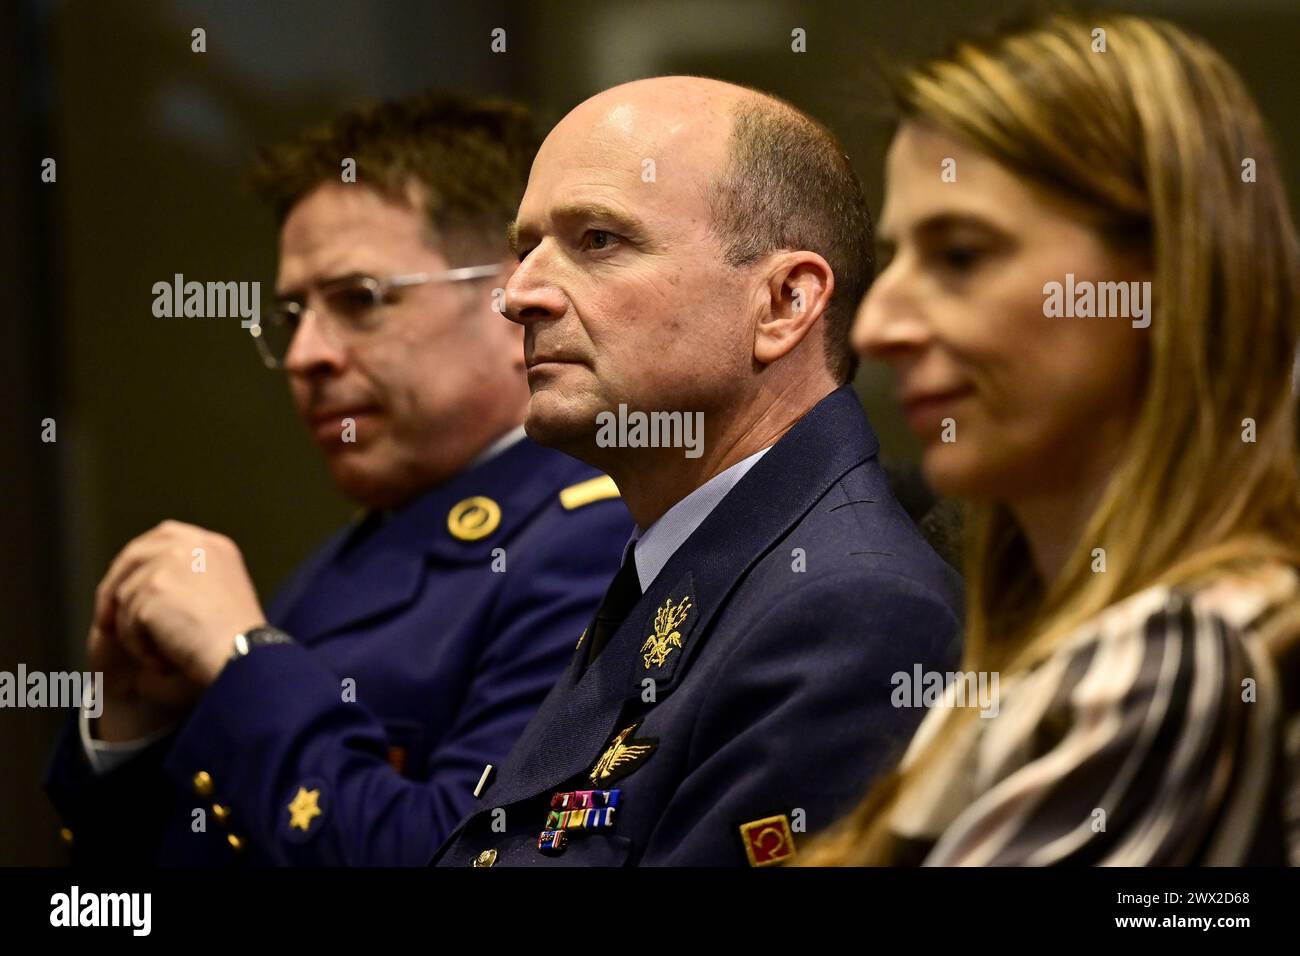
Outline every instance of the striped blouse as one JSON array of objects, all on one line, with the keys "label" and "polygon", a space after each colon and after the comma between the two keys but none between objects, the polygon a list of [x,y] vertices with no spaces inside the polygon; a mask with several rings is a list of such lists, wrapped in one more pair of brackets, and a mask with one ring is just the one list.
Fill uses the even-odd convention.
[{"label": "striped blouse", "polygon": [[[1300,722],[1284,701],[1279,669],[1262,646],[1261,632],[1300,601],[1300,578],[1293,569],[1276,567],[1246,579],[1226,577],[1191,593],[1160,587],[1146,590],[1112,606],[1067,638],[1048,659],[1014,680],[1002,681],[995,715],[970,717],[940,771],[927,773],[896,809],[890,825],[897,838],[896,862],[932,865],[1207,865],[1286,864],[1300,862],[1297,833],[1285,825],[1300,816],[1299,792],[1287,783],[1300,765]],[[904,766],[940,726],[948,708],[940,706],[928,713],[904,758]]]}]

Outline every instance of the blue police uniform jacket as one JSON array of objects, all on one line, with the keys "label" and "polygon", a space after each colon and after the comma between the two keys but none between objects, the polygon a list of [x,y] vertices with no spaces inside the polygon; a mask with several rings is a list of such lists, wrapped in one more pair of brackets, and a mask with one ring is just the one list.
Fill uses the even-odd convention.
[{"label": "blue police uniform jacket", "polygon": [[676,551],[590,665],[581,646],[498,772],[433,861],[436,865],[764,865],[792,859],[804,834],[827,826],[859,800],[871,779],[895,763],[923,713],[894,703],[898,674],[949,670],[960,656],[961,580],[929,547],[892,496],[877,457],[877,441],[854,393],[846,386],[825,397],[756,462]]},{"label": "blue police uniform jacket", "polygon": [[616,568],[633,524],[611,481],[586,465],[524,439],[418,498],[384,522],[378,515],[340,533],[301,567],[266,609],[269,621],[296,638],[293,644],[261,646],[229,663],[176,732],[102,777],[90,771],[73,722],[65,731],[52,760],[46,788],[61,813],[75,862],[151,862],[192,865],[234,863],[423,865],[473,803],[473,792],[487,763],[499,764],[553,684]]}]

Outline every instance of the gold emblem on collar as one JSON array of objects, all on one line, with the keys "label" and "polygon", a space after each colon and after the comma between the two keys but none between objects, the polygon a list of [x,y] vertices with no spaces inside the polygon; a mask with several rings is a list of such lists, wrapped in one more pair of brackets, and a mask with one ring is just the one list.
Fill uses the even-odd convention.
[{"label": "gold emblem on collar", "polygon": [[447,525],[449,531],[456,539],[464,541],[477,541],[489,535],[500,525],[501,513],[500,507],[493,499],[483,496],[475,496],[463,500],[455,505],[448,514]]},{"label": "gold emblem on collar", "polygon": [[645,668],[663,667],[668,657],[674,650],[682,647],[682,637],[679,629],[692,606],[689,596],[683,598],[674,607],[671,596],[657,612],[654,624],[654,634],[647,637],[641,648]]}]

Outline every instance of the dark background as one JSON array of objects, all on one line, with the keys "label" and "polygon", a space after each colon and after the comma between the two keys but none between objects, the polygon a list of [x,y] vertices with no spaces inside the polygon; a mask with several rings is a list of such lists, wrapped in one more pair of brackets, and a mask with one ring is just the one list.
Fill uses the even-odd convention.
[{"label": "dark background", "polygon": [[[154,318],[152,284],[182,272],[188,280],[273,280],[276,237],[272,220],[238,185],[252,151],[358,101],[434,87],[517,98],[533,106],[547,127],[587,95],[627,79],[663,73],[698,73],[750,84],[784,96],[831,126],[842,138],[878,211],[881,162],[890,124],[871,65],[937,52],[953,37],[1001,18],[1013,4],[952,0],[696,0],[621,0],[509,3],[400,0],[2,0],[0,14],[0,492],[4,534],[0,571],[0,671],[81,669],[92,590],[120,546],[168,516],[223,531],[240,543],[264,599],[295,563],[350,514],[293,414],[280,376],[262,368],[238,319]],[[1207,38],[1242,72],[1277,132],[1293,200],[1300,194],[1300,0],[1151,0],[1110,6],[1166,16]],[[56,819],[39,789],[44,762],[63,712],[0,709],[0,865],[59,862]],[[868,366],[857,383],[890,457],[905,461],[915,453],[888,401],[888,377]],[[507,30],[507,52],[492,54],[489,35],[496,26]],[[57,184],[39,181],[44,157],[57,159]],[[191,53],[191,29],[207,30],[207,53]],[[793,28],[807,30],[807,53],[790,52]],[[57,442],[40,441],[45,417],[57,422]]]}]

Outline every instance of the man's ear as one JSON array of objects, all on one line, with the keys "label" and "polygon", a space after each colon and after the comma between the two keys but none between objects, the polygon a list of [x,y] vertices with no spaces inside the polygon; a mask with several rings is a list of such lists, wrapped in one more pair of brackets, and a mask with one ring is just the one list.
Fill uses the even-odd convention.
[{"label": "man's ear", "polygon": [[810,251],[777,253],[772,258],[767,281],[768,300],[766,312],[755,329],[754,358],[764,365],[771,364],[789,353],[802,342],[828,308],[834,288],[833,272],[824,258]]}]

